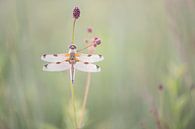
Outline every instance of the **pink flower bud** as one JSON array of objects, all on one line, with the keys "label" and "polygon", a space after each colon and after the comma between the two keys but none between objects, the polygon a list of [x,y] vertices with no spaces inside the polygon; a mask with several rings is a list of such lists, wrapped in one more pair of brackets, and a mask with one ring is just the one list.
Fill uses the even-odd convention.
[{"label": "pink flower bud", "polygon": [[92,31],[93,31],[91,27],[90,26],[87,30],[88,33],[92,33]]},{"label": "pink flower bud", "polygon": [[96,46],[101,44],[101,39],[97,37],[94,38],[94,43]]}]

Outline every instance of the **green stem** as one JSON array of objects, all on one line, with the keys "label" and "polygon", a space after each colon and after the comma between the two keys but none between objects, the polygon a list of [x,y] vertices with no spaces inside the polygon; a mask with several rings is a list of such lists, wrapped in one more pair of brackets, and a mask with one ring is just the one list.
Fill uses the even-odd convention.
[{"label": "green stem", "polygon": [[78,50],[77,52],[80,52],[94,45],[91,44],[83,48]]},{"label": "green stem", "polygon": [[[70,86],[72,98],[72,103],[74,115],[75,127],[75,129],[77,129],[78,126],[77,121],[76,108],[75,98],[74,87],[72,82],[70,82]],[[74,19],[72,31],[72,40],[71,44],[74,44],[74,39],[75,31],[75,27],[76,19]]]},{"label": "green stem", "polygon": [[75,127],[75,129],[77,128],[77,120],[76,109],[75,96],[74,87],[71,81],[70,83],[70,87],[72,100],[72,103],[74,115]]},{"label": "green stem", "polygon": [[72,44],[74,44],[74,39],[75,31],[75,27],[76,19],[74,19],[72,32]]},{"label": "green stem", "polygon": [[82,128],[82,124],[84,119],[84,115],[86,110],[86,106],[88,98],[88,96],[90,85],[91,77],[91,73],[88,73],[87,80],[86,79],[86,84],[85,88],[84,97],[82,105],[81,114],[79,124],[78,126],[79,128],[80,129]]}]

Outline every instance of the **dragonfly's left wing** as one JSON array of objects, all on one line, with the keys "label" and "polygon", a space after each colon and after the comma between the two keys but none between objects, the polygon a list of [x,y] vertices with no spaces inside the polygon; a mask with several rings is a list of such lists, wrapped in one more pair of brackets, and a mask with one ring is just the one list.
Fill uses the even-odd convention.
[{"label": "dragonfly's left wing", "polygon": [[64,62],[60,62],[50,63],[43,66],[43,71],[64,71],[70,69],[70,65],[69,62],[63,61]]},{"label": "dragonfly's left wing", "polygon": [[101,61],[105,58],[101,55],[95,54],[87,54],[79,53],[78,59],[82,62],[88,62],[92,63]]},{"label": "dragonfly's left wing", "polygon": [[101,70],[99,66],[97,65],[86,62],[77,62],[74,66],[74,68],[80,71],[87,72],[100,72]]},{"label": "dragonfly's left wing", "polygon": [[41,58],[43,61],[52,62],[61,62],[67,60],[69,58],[69,54],[68,53],[64,53],[62,54],[45,54],[41,56]]}]

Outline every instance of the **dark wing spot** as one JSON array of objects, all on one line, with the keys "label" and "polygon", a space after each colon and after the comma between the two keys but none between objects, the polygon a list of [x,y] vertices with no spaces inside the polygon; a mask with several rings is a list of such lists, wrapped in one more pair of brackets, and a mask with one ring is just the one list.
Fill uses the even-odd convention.
[{"label": "dark wing spot", "polygon": [[56,64],[60,64],[62,62],[56,62]]},{"label": "dark wing spot", "polygon": [[88,53],[88,57],[91,57],[93,55],[89,54]]},{"label": "dark wing spot", "polygon": [[54,54],[52,55],[57,57],[59,55],[56,54]]},{"label": "dark wing spot", "polygon": [[89,62],[84,62],[84,64],[89,64]]},{"label": "dark wing spot", "polygon": [[49,64],[47,64],[43,66],[45,67],[46,69],[48,65]]},{"label": "dark wing spot", "polygon": [[43,56],[45,59],[46,55],[46,54],[44,54]]},{"label": "dark wing spot", "polygon": [[102,56],[103,55],[99,55],[100,59]]},{"label": "dark wing spot", "polygon": [[97,65],[96,66],[98,70],[99,68],[101,67]]}]

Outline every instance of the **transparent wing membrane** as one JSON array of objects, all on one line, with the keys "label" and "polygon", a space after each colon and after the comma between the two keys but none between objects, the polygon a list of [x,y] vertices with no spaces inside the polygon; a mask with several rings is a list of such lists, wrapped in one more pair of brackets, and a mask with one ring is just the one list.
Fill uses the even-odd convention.
[{"label": "transparent wing membrane", "polygon": [[101,61],[105,58],[101,55],[95,54],[87,54],[79,53],[79,55],[78,59],[83,62],[88,62],[92,63]]},{"label": "transparent wing membrane", "polygon": [[45,54],[41,56],[41,58],[43,61],[52,62],[61,62],[68,59],[69,55],[68,57],[68,54]]},{"label": "transparent wing membrane", "polygon": [[50,63],[43,66],[43,71],[64,71],[70,69],[70,64],[67,62],[57,62],[53,63]]},{"label": "transparent wing membrane", "polygon": [[97,65],[86,62],[78,62],[74,65],[75,69],[76,69],[80,71],[87,72],[100,72],[101,70],[99,66]]}]

